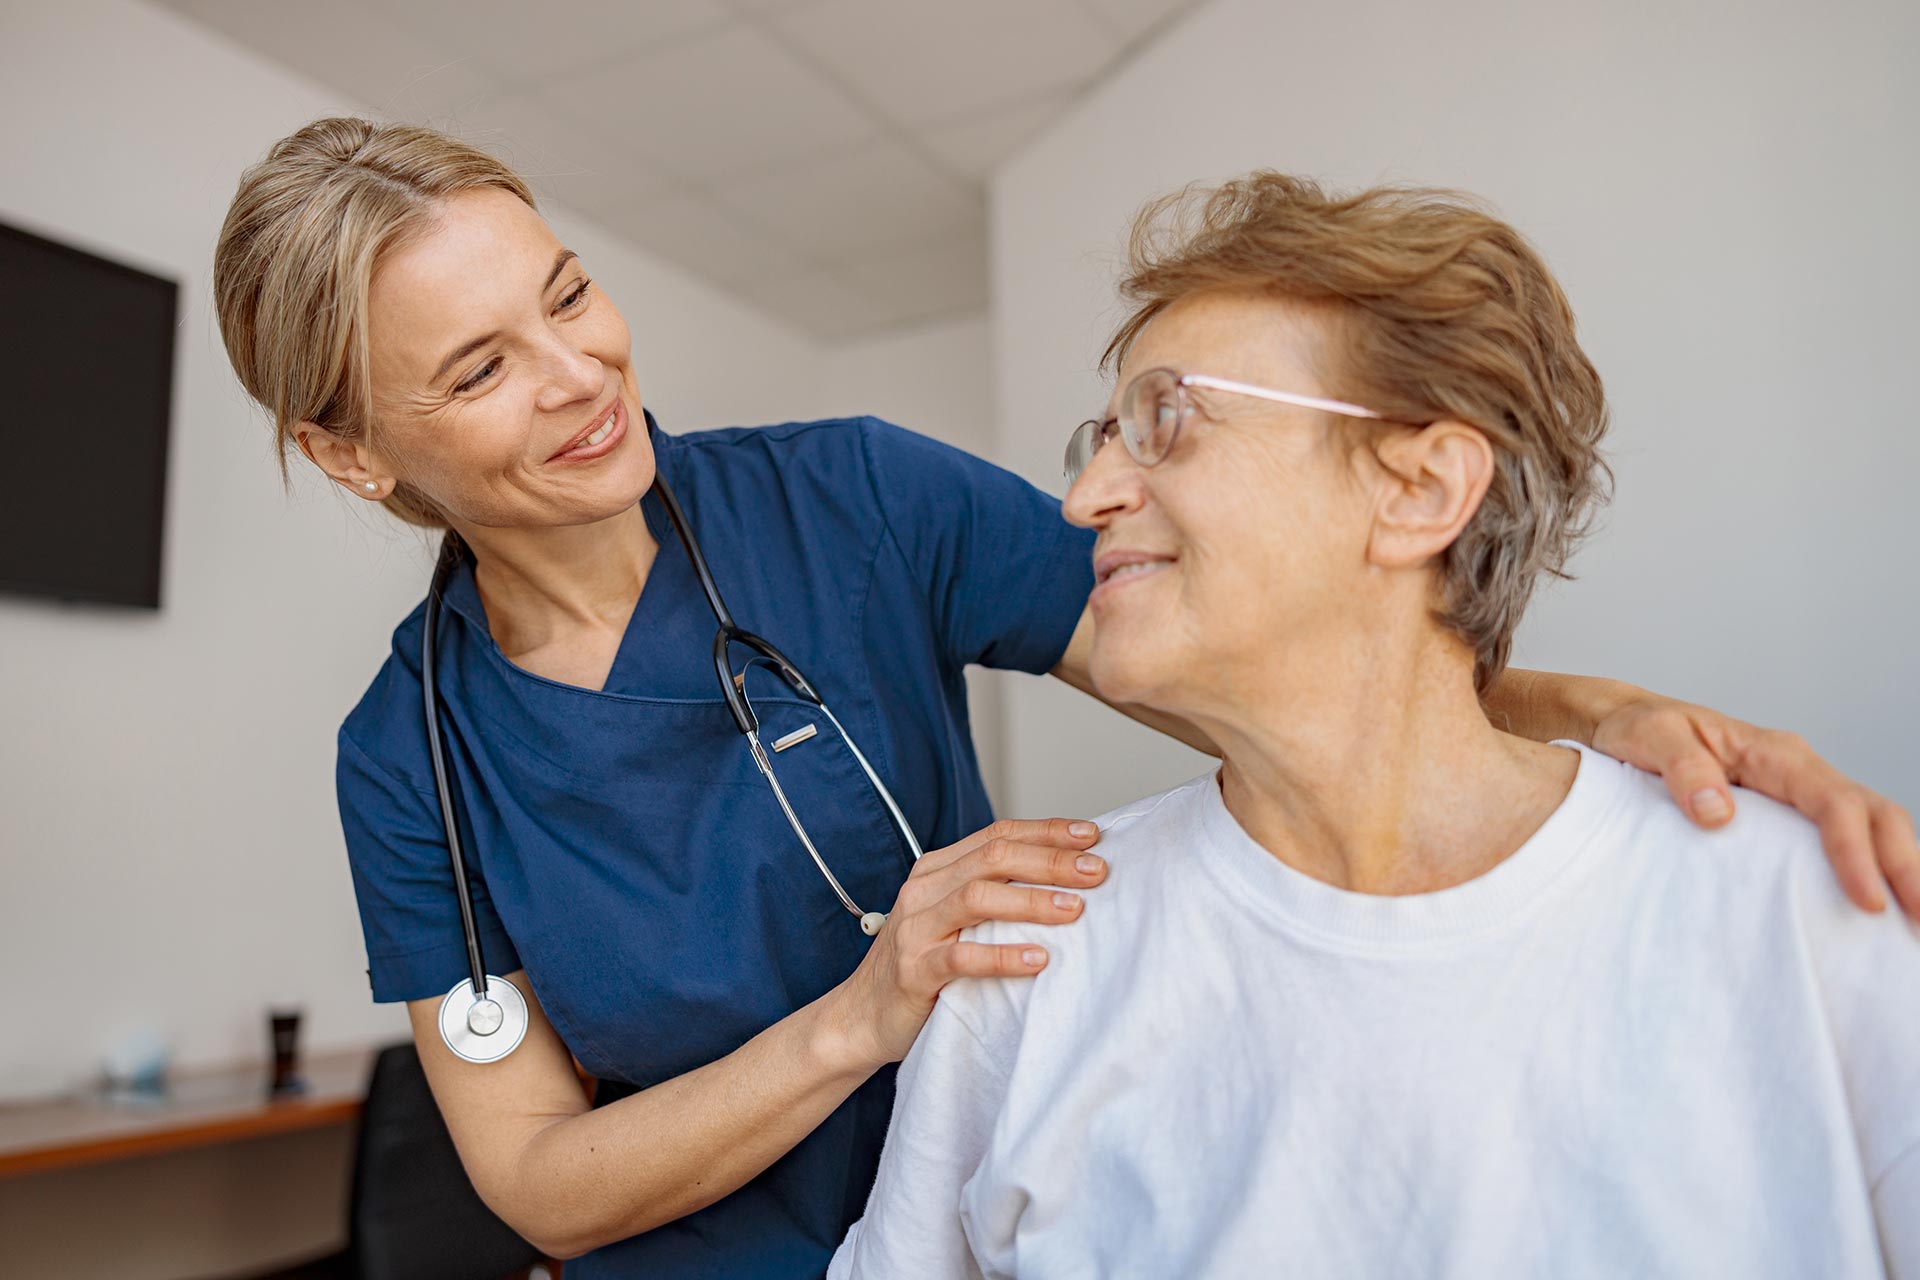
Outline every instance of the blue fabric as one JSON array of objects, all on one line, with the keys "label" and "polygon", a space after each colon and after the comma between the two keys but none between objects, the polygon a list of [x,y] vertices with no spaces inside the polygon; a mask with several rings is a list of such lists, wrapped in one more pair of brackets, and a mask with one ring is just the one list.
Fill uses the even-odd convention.
[{"label": "blue fabric", "polygon": [[[727,712],[710,659],[715,622],[655,494],[642,503],[660,550],[602,692],[542,679],[508,663],[493,643],[468,561],[449,580],[438,661],[444,731],[487,966],[500,975],[524,967],[550,1020],[573,1054],[615,1094],[649,1086],[717,1059],[847,977],[870,945],[793,836]],[[1091,587],[1091,533],[1067,526],[1053,497],[974,457],[871,418],[667,436],[648,418],[659,466],[680,499],[738,624],[771,640],[800,666],[890,787],[926,849],[947,845],[992,820],[969,734],[962,670],[969,662],[1042,673],[1059,661]],[[423,606],[395,631],[393,652],[339,733],[338,794],[376,1001],[439,997],[466,975],[463,943],[422,723],[419,663]],[[817,1277],[866,1201],[890,1111],[892,1069],[870,1079],[807,1139],[745,1187],[701,1212],[568,1263],[568,1277]],[[887,909],[910,865],[905,843],[830,725],[774,759],[783,784],[827,861],[863,909]],[[767,675],[748,685],[768,743],[821,717]]]}]

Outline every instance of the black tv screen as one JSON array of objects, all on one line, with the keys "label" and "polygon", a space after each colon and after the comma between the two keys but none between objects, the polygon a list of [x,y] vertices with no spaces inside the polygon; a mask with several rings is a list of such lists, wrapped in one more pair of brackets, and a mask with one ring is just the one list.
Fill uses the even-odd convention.
[{"label": "black tv screen", "polygon": [[176,283],[0,223],[0,415],[3,419],[7,474],[0,482],[0,590],[53,598],[158,608],[160,601],[161,544],[178,290]]}]

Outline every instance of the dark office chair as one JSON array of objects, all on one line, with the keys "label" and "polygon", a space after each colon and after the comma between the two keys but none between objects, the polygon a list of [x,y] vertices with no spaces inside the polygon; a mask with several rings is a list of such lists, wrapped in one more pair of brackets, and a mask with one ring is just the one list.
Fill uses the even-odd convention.
[{"label": "dark office chair", "polygon": [[523,1276],[544,1258],[487,1208],[473,1188],[434,1101],[414,1045],[405,1043],[384,1048],[376,1059],[358,1132],[349,1208],[349,1239],[344,1251],[262,1277],[258,1280],[499,1280]]}]

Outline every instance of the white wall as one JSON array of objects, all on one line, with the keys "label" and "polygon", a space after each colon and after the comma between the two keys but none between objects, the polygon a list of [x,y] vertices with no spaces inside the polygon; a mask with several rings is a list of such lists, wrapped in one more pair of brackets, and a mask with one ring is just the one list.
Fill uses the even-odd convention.
[{"label": "white wall", "polygon": [[[1920,809],[1920,602],[1914,567],[1920,440],[1911,412],[1919,337],[1920,243],[1913,226],[1920,195],[1920,10],[1909,1],[1612,4],[1474,0],[1434,6],[1371,0],[1319,5],[1213,0],[1101,86],[998,176],[993,194],[994,332],[1002,423],[1001,460],[1056,488],[1066,429],[1105,401],[1093,366],[1114,315],[1112,285],[1126,221],[1143,199],[1187,182],[1272,166],[1351,185],[1390,180],[1461,186],[1491,199],[1542,247],[1569,293],[1613,401],[1618,494],[1608,527],[1574,563],[1580,578],[1537,603],[1518,640],[1520,665],[1606,673],[1801,731],[1842,768]],[[1008,809],[1097,811],[1197,772],[1202,762],[1063,690],[1038,687],[1008,707]]]}]

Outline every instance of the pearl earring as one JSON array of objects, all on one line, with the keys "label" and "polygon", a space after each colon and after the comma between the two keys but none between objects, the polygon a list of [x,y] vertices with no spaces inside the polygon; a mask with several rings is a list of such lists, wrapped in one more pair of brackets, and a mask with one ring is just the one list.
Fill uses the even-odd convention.
[{"label": "pearl earring", "polygon": [[364,489],[369,493],[374,493],[378,491],[378,484],[370,480],[364,483]]}]

